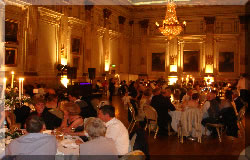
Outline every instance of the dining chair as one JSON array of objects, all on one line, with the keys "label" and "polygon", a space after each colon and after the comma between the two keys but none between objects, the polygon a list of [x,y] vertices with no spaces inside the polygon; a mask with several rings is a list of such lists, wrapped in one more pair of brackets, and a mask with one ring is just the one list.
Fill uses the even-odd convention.
[{"label": "dining chair", "polygon": [[136,123],[137,121],[138,123],[137,117],[136,119],[135,111],[131,103],[128,103],[128,106],[130,107],[128,107],[132,117],[132,119],[130,123],[128,128],[128,132],[131,133],[132,132],[134,127]]},{"label": "dining chair", "polygon": [[145,131],[148,127],[149,132],[149,136],[152,129],[153,130],[155,131],[154,139],[156,139],[157,134],[159,130],[159,127],[157,121],[158,115],[156,110],[151,106],[145,106],[143,107],[143,111],[144,111],[147,123],[146,122]]},{"label": "dining chair", "polygon": [[223,124],[217,123],[218,124],[214,123],[207,123],[205,127],[205,133],[206,135],[207,127],[211,127],[216,128],[217,134],[218,134],[219,142],[222,142],[221,137],[224,126]]},{"label": "dining chair", "polygon": [[197,108],[189,108],[182,113],[180,123],[179,121],[178,128],[178,137],[180,138],[180,142],[183,143],[183,137],[186,136],[190,136],[190,134],[194,133],[194,135],[192,135],[193,136],[198,138],[198,143],[201,143],[202,129],[201,123],[202,117],[202,112]]},{"label": "dining chair", "polygon": [[241,135],[240,130],[243,130],[244,133],[244,128],[245,128],[243,124],[243,122],[246,110],[248,108],[248,104],[245,104],[240,110],[237,117],[237,123],[239,127],[239,132]]}]

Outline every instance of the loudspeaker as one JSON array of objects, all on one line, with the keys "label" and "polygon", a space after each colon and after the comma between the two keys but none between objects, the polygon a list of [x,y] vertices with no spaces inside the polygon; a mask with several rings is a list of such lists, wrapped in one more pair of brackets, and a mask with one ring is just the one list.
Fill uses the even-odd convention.
[{"label": "loudspeaker", "polygon": [[88,68],[89,78],[90,79],[92,80],[96,78],[95,77],[96,68]]},{"label": "loudspeaker", "polygon": [[75,67],[68,67],[67,70],[67,78],[70,79],[77,79],[77,68]]}]

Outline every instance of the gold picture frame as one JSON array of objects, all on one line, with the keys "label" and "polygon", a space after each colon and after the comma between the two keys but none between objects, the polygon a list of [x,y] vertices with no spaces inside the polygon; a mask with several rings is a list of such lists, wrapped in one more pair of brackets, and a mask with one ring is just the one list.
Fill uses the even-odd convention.
[{"label": "gold picture frame", "polygon": [[17,48],[10,47],[6,47],[5,50],[5,65],[8,66],[16,66],[17,64]]},{"label": "gold picture frame", "polygon": [[77,37],[72,37],[71,40],[71,53],[73,54],[80,55],[81,53],[82,48],[81,47],[81,38]]},{"label": "gold picture frame", "polygon": [[5,42],[8,43],[18,44],[18,28],[19,26],[17,22],[13,20],[7,19],[5,21]]}]

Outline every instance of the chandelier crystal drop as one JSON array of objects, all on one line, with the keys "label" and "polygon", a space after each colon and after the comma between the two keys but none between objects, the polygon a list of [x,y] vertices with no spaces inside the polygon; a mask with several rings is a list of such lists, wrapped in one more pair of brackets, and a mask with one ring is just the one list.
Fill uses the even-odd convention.
[{"label": "chandelier crystal drop", "polygon": [[158,22],[154,23],[159,27],[160,32],[170,40],[181,33],[183,29],[186,24],[185,20],[183,23],[184,24],[179,24],[179,22],[176,15],[176,4],[172,1],[170,1],[169,3],[168,1],[166,13],[165,20],[163,20],[163,23],[161,27]]}]

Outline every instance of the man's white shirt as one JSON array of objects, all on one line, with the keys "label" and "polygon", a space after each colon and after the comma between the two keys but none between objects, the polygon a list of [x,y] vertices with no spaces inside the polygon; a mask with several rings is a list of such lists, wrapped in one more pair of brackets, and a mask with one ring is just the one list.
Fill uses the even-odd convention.
[{"label": "man's white shirt", "polygon": [[106,137],[109,138],[113,139],[115,143],[116,147],[117,150],[119,155],[123,155],[127,153],[128,153],[129,147],[129,138],[128,131],[121,121],[115,118],[114,118],[107,122],[106,123],[107,130],[106,133]]}]

